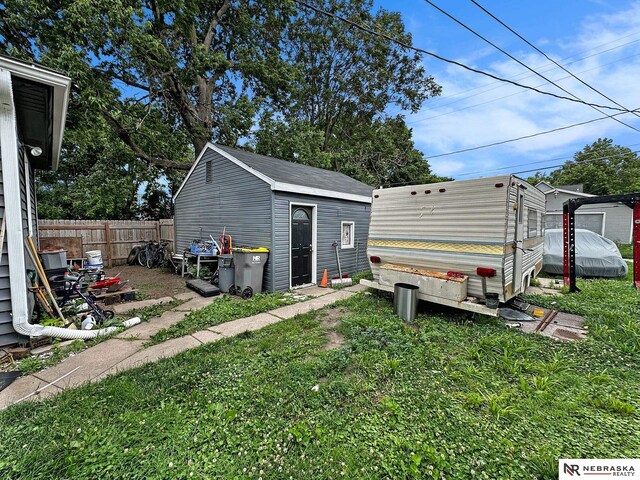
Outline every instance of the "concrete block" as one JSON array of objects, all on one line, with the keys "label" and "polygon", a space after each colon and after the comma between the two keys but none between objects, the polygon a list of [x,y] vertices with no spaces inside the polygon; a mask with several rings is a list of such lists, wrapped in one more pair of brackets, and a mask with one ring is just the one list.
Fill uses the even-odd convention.
[{"label": "concrete block", "polygon": [[116,364],[129,357],[142,348],[142,340],[128,341],[114,338],[103,342],[66,359],[54,366],[38,372],[34,376],[47,382],[53,381],[76,368],[81,367],[73,373],[56,384],[61,389],[71,388],[89,381]]},{"label": "concrete block", "polygon": [[[21,377],[16,380],[8,387],[1,392],[0,393],[0,409],[4,409],[13,404],[17,401],[43,387],[48,383],[32,375],[24,377]],[[31,401],[45,398],[61,391],[61,389],[54,385],[52,385],[43,390],[39,394],[34,395],[29,398]]]},{"label": "concrete block", "polygon": [[231,337],[247,331],[253,331],[258,330],[264,327],[281,321],[281,318],[276,317],[268,313],[262,313],[253,316],[239,319],[214,326],[209,328],[210,331],[218,333],[226,337]]},{"label": "concrete block", "polygon": [[199,341],[204,344],[211,343],[215,342],[225,337],[218,333],[208,330],[203,330],[190,334]]}]

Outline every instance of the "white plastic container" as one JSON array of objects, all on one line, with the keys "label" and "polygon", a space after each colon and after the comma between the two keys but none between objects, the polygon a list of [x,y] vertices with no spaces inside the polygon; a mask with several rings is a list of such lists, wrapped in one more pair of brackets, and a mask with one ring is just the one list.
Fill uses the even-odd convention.
[{"label": "white plastic container", "polygon": [[92,251],[88,251],[86,252],[87,260],[86,265],[89,267],[102,267],[103,265],[102,254],[100,250],[96,250]]}]

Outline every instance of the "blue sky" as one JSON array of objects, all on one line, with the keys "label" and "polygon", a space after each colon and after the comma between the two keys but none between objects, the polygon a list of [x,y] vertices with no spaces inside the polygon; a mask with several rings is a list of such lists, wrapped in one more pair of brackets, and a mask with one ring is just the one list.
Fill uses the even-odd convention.
[{"label": "blue sky", "polygon": [[[430,159],[431,156],[523,136],[597,118],[604,115],[587,106],[549,97],[504,84],[431,58],[424,58],[425,68],[443,88],[442,96],[426,101],[420,112],[406,115],[408,126],[412,128],[416,145],[424,154],[435,173],[461,179],[508,172],[517,172],[561,164],[577,151],[601,137],[612,138],[615,143],[640,151],[640,133],[609,119],[529,139],[466,153]],[[640,1],[576,0],[537,1],[477,0],[488,10],[573,73],[630,110],[640,108]],[[485,71],[561,95],[566,95],[470,33],[422,0],[374,0],[376,6],[401,12],[407,29],[413,36],[414,45]],[[449,1],[432,1],[514,56],[543,74],[583,100],[603,105],[613,104],[584,86],[547,60],[467,0]],[[640,118],[627,114],[618,118],[640,130]],[[525,177],[536,172],[520,174]]]}]

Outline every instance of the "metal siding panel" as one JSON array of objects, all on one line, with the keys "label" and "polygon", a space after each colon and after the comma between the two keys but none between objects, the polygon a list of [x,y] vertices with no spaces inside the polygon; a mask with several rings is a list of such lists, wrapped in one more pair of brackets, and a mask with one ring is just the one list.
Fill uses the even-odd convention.
[{"label": "metal siding panel", "polygon": [[[515,212],[513,208],[516,192],[510,185],[514,178],[509,175],[463,181],[375,190],[369,235],[371,240],[380,239],[396,240],[402,242],[438,242],[468,245],[471,251],[476,245],[488,246],[509,244],[515,236]],[[444,272],[452,270],[470,275],[467,293],[472,296],[482,296],[481,280],[476,275],[476,267],[481,266],[497,269],[497,276],[487,280],[488,291],[503,292],[503,286],[511,282],[513,255],[484,255],[472,252],[451,252],[402,248],[398,246],[368,246],[367,255],[379,255],[384,261],[428,268]],[[544,195],[532,187],[531,201],[525,201],[525,209],[530,205],[544,211]],[[528,262],[541,257],[541,250],[527,257]],[[380,268],[373,265],[373,272],[376,279]],[[503,183],[504,187],[496,188],[495,183]]]},{"label": "metal siding panel", "polygon": [[[275,243],[276,247],[274,266],[275,291],[283,291],[289,289],[289,256],[290,252],[289,239],[289,203],[317,204],[317,243],[315,247],[317,254],[317,274],[315,282],[319,282],[326,267],[330,277],[338,274],[335,251],[331,245],[335,241],[340,242],[340,230],[342,221],[353,221],[355,225],[354,245],[360,244],[359,249],[340,249],[340,259],[343,274],[353,275],[358,270],[365,270],[369,268],[366,253],[366,247],[368,235],[370,211],[370,205],[362,203],[328,198],[279,192],[275,192]],[[356,265],[356,252],[359,256],[358,269]]]},{"label": "metal siding panel", "polygon": [[[203,239],[207,239],[210,234],[217,238],[226,226],[226,233],[232,235],[234,246],[266,246],[272,250],[271,197],[272,193],[268,184],[252,175],[215,152],[210,150],[205,154],[176,199],[174,216],[176,241],[176,252],[181,252],[190,247],[192,240],[200,238],[201,228]],[[211,161],[213,178],[211,183],[205,183],[205,171],[207,161]],[[271,258],[267,263],[264,286],[268,287],[271,283]]]}]

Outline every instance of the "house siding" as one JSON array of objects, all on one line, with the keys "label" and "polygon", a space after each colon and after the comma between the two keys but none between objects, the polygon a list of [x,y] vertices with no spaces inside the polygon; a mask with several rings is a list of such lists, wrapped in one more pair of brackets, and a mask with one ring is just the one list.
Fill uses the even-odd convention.
[{"label": "house siding", "polygon": [[[207,149],[175,200],[175,230],[176,252],[181,253],[184,249],[188,249],[195,238],[208,239],[210,234],[217,239],[226,228],[226,233],[232,236],[234,246],[265,246],[272,249],[272,193],[268,184],[211,149]],[[265,287],[271,286],[273,261],[269,260],[265,270]],[[211,182],[206,184],[206,164],[211,160]]]},{"label": "house siding", "polygon": [[[604,203],[602,204],[584,205],[576,211],[576,227],[589,229],[611,240],[622,243],[630,243],[632,232],[632,219],[633,213],[632,209],[625,205],[619,204]],[[564,202],[574,197],[568,193],[558,192],[557,196],[552,193],[546,195],[547,228],[562,228],[561,217]],[[590,212],[593,213],[604,213],[604,233],[597,227],[598,223],[593,219],[593,215],[584,215]]]},{"label": "house siding", "polygon": [[[290,289],[290,267],[289,263],[290,249],[289,239],[290,219],[290,204],[317,204],[317,243],[314,247],[317,252],[317,268],[315,282],[319,282],[325,268],[329,271],[329,278],[338,274],[333,242],[340,242],[341,234],[341,222],[348,222],[353,221],[355,225],[354,240],[354,248],[348,249],[340,249],[340,260],[343,274],[353,274],[360,270],[368,269],[368,262],[366,254],[371,204],[315,196],[278,192],[274,192],[274,236],[275,248],[273,253],[274,279],[272,291],[284,291]],[[358,266],[356,264],[356,253],[359,257]]]}]

